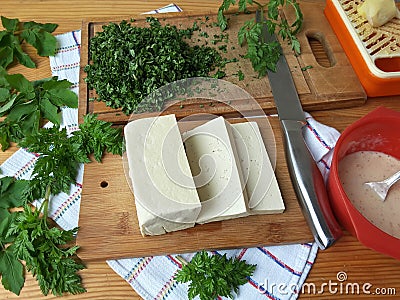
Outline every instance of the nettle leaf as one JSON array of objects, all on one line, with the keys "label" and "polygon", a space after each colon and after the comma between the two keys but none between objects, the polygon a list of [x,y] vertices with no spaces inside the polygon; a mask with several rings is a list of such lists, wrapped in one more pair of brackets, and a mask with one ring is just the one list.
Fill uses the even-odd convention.
[{"label": "nettle leaf", "polygon": [[28,43],[37,49],[38,55],[43,56],[54,56],[55,54],[57,43],[56,39],[53,35],[46,31],[44,31],[38,28],[36,28],[29,30],[25,30],[21,33],[21,37]]},{"label": "nettle leaf", "polygon": [[0,125],[0,141],[1,149],[3,152],[7,150],[10,146],[11,135],[10,128],[8,124],[9,123],[1,122]]},{"label": "nettle leaf", "polygon": [[39,110],[34,110],[36,111],[31,112],[23,121],[21,125],[21,130],[24,135],[25,136],[33,134],[38,132],[39,129],[41,124],[41,115]]},{"label": "nettle leaf", "polygon": [[[15,236],[11,235],[7,235],[10,225],[14,220],[16,213],[10,213],[8,209],[6,208],[1,208],[0,206],[0,245],[3,244],[12,243],[14,240]],[[0,246],[0,251],[2,250]]]},{"label": "nettle leaf", "polygon": [[77,108],[78,106],[78,99],[77,95],[73,91],[66,89],[55,89],[47,92],[48,96],[52,103],[60,107],[65,106],[67,106],[71,108]]},{"label": "nettle leaf", "polygon": [[42,82],[42,88],[45,90],[50,91],[48,90],[66,89],[70,88],[72,85],[72,83],[65,79],[63,80],[58,80],[58,78],[59,77],[55,76],[54,77],[46,79]]},{"label": "nettle leaf", "polygon": [[3,27],[8,31],[13,32],[17,30],[18,28],[19,20],[17,19],[10,19],[3,16],[1,16],[1,19]]},{"label": "nettle leaf", "polygon": [[11,109],[14,104],[14,103],[17,98],[17,96],[16,95],[12,95],[14,96],[8,98],[8,102],[7,102],[0,107],[0,116],[3,116],[7,111]]},{"label": "nettle leaf", "polygon": [[22,93],[24,93],[29,96],[34,96],[34,89],[32,83],[21,74],[12,74],[10,75],[5,75],[5,76],[11,87]]},{"label": "nettle leaf", "polygon": [[36,65],[29,55],[25,53],[19,45],[14,47],[14,51],[13,54],[18,61],[23,65],[29,68],[35,68],[36,66]]},{"label": "nettle leaf", "polygon": [[20,207],[26,202],[25,199],[24,194],[28,188],[29,182],[28,180],[16,180],[12,177],[4,177],[0,179],[0,207],[7,208]]},{"label": "nettle leaf", "polygon": [[13,51],[11,47],[7,46],[0,48],[0,66],[4,68],[5,68],[13,62]]},{"label": "nettle leaf", "polygon": [[57,77],[53,77],[53,78],[46,80],[41,83],[34,83],[42,88],[45,92],[43,96],[49,99],[55,105],[59,107],[66,106],[73,108],[78,108],[78,99],[77,94],[70,90],[72,83],[67,80],[60,80],[59,81]]},{"label": "nettle leaf", "polygon": [[24,41],[36,48],[38,55],[43,56],[53,56],[56,50],[57,44],[56,38],[51,33],[57,28],[57,24],[48,23],[44,24],[33,22],[21,22],[17,19],[9,19],[2,16],[1,18],[3,26],[6,30],[0,32],[0,66],[7,68],[15,59],[25,66],[31,68],[35,68],[36,65],[29,55],[22,50],[21,43]]},{"label": "nettle leaf", "polygon": [[26,102],[22,103],[21,103],[14,106],[7,116],[7,121],[13,122],[17,122],[23,119],[33,111],[36,109],[36,104],[32,102],[24,103]]},{"label": "nettle leaf", "polygon": [[2,31],[0,31],[0,48],[4,45],[2,44],[6,41],[2,41],[4,37],[8,36],[9,34],[10,33],[5,30]]},{"label": "nettle leaf", "polygon": [[5,289],[9,290],[19,296],[21,290],[24,285],[25,280],[24,275],[24,268],[22,264],[17,257],[13,254],[13,245],[11,245],[5,249],[0,251],[0,272],[2,280],[1,281]]},{"label": "nettle leaf", "polygon": [[5,88],[1,88],[0,86],[0,103],[4,103],[10,96],[10,93],[9,89]]},{"label": "nettle leaf", "polygon": [[[0,246],[2,242],[2,244],[5,244],[5,236],[8,230],[9,224],[10,223],[9,219],[11,215],[7,208],[0,207]],[[2,250],[0,247],[0,251]]]},{"label": "nettle leaf", "polygon": [[52,33],[58,26],[57,24],[49,23],[39,23],[32,21],[28,21],[30,22],[24,22],[23,24],[23,28],[26,29],[38,29],[43,30],[47,32]]},{"label": "nettle leaf", "polygon": [[59,110],[57,106],[52,103],[49,98],[42,98],[40,102],[40,110],[43,114],[43,117],[48,120],[52,122],[54,124],[59,124],[60,122],[60,117],[58,113]]}]

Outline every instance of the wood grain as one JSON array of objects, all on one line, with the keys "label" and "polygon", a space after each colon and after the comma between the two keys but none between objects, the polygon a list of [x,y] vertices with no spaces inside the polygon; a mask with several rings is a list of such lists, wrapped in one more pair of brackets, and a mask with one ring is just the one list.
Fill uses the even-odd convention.
[{"label": "wood grain", "polygon": [[[300,299],[398,299],[400,291],[400,262],[389,257],[380,254],[368,249],[362,245],[353,237],[347,234],[328,250],[320,251],[308,277],[306,283],[320,286],[330,280],[335,281],[338,271],[346,271],[348,278],[348,282],[356,282],[360,283],[371,282],[374,288],[395,288],[398,295],[386,296],[375,294],[366,295],[333,293],[313,294],[308,293],[300,294]],[[39,1],[21,0],[1,0],[0,14],[4,16],[46,22],[54,22],[60,24],[57,33],[61,33],[81,28],[82,20],[87,18],[100,17],[120,16],[128,13],[136,14],[167,4],[163,1],[131,1],[121,0],[109,1],[101,0],[97,1],[77,0],[43,0]],[[104,261],[91,261],[86,264],[87,268],[81,272],[83,283],[88,292],[81,295],[66,295],[62,299],[93,299],[100,300],[141,299],[123,279],[112,271]],[[382,98],[371,98],[362,106],[346,109],[314,111],[313,115],[316,119],[341,131],[347,126],[373,109],[381,105],[400,111],[400,96]],[[19,297],[7,291],[0,285],[0,299],[60,299],[50,295],[46,297],[42,295],[35,280],[29,273],[24,288]],[[195,1],[191,0],[177,0],[176,3],[186,11],[202,12],[217,9],[220,1],[210,0]],[[34,58],[38,62],[39,69],[29,70],[25,68],[14,69],[15,72],[22,72],[32,79],[44,78],[50,75],[50,71],[48,59]],[[13,147],[5,152],[0,151],[0,162],[4,162],[17,148]],[[323,3],[322,0],[310,0],[306,2]]]},{"label": "wood grain", "polygon": [[[287,42],[281,42],[283,50],[291,70],[294,81],[304,109],[309,111],[361,105],[365,102],[366,96],[360,83],[330,26],[323,14],[324,4],[304,1],[301,5],[305,20],[303,28],[298,36],[301,45],[302,53],[295,57]],[[246,53],[246,47],[238,47],[237,42],[237,34],[242,24],[249,19],[254,18],[254,14],[239,14],[231,13],[229,17],[229,28],[223,33],[228,35],[229,39],[228,43],[223,43],[229,50],[227,54],[221,54],[228,59],[237,58],[239,62],[227,64],[226,75],[223,79],[231,82],[241,87],[254,97],[262,108],[268,113],[277,113],[268,79],[267,77],[259,78],[252,68],[250,61],[242,58]],[[104,102],[89,101],[97,96],[95,91],[88,89],[84,79],[86,75],[83,69],[89,62],[89,40],[102,30],[102,26],[112,22],[118,23],[122,20],[128,20],[132,17],[136,20],[134,26],[145,26],[144,16],[127,16],[118,18],[104,18],[84,21],[82,27],[81,65],[80,84],[80,117],[90,112],[99,114],[100,119],[116,123],[125,123],[129,117],[124,115],[120,109],[112,109],[105,106]],[[191,28],[196,21],[202,32],[207,32],[210,37],[222,34],[218,27],[212,26],[217,20],[216,12],[207,13],[209,20],[204,19],[204,11],[202,15],[187,15],[167,14],[159,22],[175,25],[179,28]],[[187,100],[168,107],[169,113],[174,113],[179,118],[199,111],[199,103]],[[207,112],[222,115],[233,113],[232,107],[217,104],[210,108],[206,101],[202,105],[207,107]],[[245,79],[239,82],[236,72],[241,69],[245,75]],[[319,41],[321,51],[314,53],[312,45]],[[324,53],[328,64],[322,62],[316,57],[320,53]],[[293,10],[287,10],[286,15],[291,22],[294,18]],[[195,34],[189,44],[199,44],[199,37]],[[201,45],[204,39],[200,37]],[[215,47],[221,46],[219,42]]]}]

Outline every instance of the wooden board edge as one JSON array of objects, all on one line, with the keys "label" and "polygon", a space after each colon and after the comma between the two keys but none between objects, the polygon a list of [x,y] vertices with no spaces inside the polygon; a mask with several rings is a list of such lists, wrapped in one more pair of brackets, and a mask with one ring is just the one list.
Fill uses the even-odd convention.
[{"label": "wooden board edge", "polygon": [[89,36],[88,32],[89,32],[90,23],[83,21],[82,20],[80,55],[79,83],[79,90],[78,121],[79,124],[83,122],[83,116],[89,113],[88,89],[87,85],[84,79],[84,68],[88,62],[86,59],[88,56],[88,48],[84,45],[88,45]]}]

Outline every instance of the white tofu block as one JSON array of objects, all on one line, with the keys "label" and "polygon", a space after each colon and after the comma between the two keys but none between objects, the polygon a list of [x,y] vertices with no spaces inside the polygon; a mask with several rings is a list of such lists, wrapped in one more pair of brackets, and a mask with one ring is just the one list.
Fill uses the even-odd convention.
[{"label": "white tofu block", "polygon": [[237,155],[235,145],[231,131],[231,125],[225,121],[223,117],[218,117],[183,134],[183,138],[189,162],[202,206],[197,222],[201,224],[209,222],[229,219],[248,215],[247,194],[244,190],[244,185],[241,175],[240,165],[237,159]]},{"label": "white tofu block", "polygon": [[136,120],[127,124],[124,129],[126,144],[126,150],[130,176],[134,194],[140,228],[142,235],[158,235],[177,230],[193,227],[201,209],[201,204],[196,189],[185,152],[181,136],[176,121],[175,114]]},{"label": "white tofu block", "polygon": [[250,214],[267,214],[282,213],[285,208],[277,180],[262,137],[257,122],[245,122],[243,123],[233,124],[233,134],[235,138],[236,147],[243,174],[243,177],[246,183],[246,190],[248,194]]}]

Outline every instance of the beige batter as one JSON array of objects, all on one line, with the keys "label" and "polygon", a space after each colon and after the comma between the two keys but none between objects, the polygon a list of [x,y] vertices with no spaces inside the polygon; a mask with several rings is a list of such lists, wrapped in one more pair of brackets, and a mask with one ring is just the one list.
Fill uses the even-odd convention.
[{"label": "beige batter", "polygon": [[344,157],[339,163],[339,177],[347,196],[360,213],[374,225],[383,231],[395,237],[400,239],[400,181],[392,186],[384,202],[364,183],[371,181],[380,181],[389,177],[400,170],[400,161],[393,157],[380,152],[366,151],[355,152]]}]

